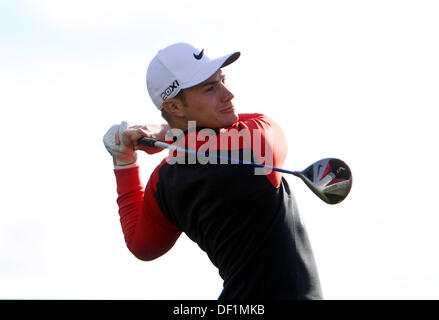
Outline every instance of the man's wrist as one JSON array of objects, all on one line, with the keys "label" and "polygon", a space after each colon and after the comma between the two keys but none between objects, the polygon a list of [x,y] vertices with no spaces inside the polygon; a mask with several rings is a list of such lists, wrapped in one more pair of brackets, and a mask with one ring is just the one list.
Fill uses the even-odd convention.
[{"label": "man's wrist", "polygon": [[113,163],[115,167],[123,168],[124,167],[135,165],[137,161],[137,157],[135,153],[134,156],[134,157],[130,159],[125,159],[123,160],[117,157],[118,156],[113,156]]},{"label": "man's wrist", "polygon": [[118,169],[116,170],[122,169],[126,169],[140,166],[136,163],[138,162],[136,160],[134,163],[122,165],[114,163],[114,169]]}]

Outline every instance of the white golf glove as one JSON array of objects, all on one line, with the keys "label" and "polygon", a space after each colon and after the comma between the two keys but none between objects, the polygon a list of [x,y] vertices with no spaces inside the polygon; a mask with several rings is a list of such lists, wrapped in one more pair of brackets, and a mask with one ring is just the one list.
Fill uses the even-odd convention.
[{"label": "white golf glove", "polygon": [[113,125],[107,132],[103,137],[103,141],[106,148],[113,157],[113,161],[115,166],[126,166],[135,164],[137,159],[137,154],[135,150],[131,147],[125,146],[123,139],[123,132],[127,129],[128,125],[126,121],[122,121],[120,125]]}]

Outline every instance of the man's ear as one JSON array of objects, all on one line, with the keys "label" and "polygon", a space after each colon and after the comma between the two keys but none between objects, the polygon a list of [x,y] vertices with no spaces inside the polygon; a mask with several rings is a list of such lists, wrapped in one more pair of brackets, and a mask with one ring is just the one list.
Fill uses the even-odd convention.
[{"label": "man's ear", "polygon": [[170,115],[174,117],[181,118],[185,117],[184,109],[183,111],[184,106],[182,102],[178,99],[171,98],[171,99],[166,100],[162,103],[162,107],[164,111],[165,111]]}]

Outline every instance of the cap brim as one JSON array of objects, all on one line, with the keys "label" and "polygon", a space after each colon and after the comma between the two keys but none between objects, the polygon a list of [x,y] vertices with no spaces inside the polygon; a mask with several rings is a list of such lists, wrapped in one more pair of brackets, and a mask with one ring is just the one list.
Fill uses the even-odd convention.
[{"label": "cap brim", "polygon": [[236,52],[234,53],[230,55],[229,54],[227,58],[221,66],[221,68],[226,66],[232,63],[237,60],[240,56],[240,52]]},{"label": "cap brim", "polygon": [[210,63],[203,68],[195,75],[193,79],[187,83],[182,85],[181,89],[186,89],[197,85],[203,82],[209,78],[217,71],[221,68],[229,65],[235,61],[240,57],[240,52],[236,52],[210,61]]}]

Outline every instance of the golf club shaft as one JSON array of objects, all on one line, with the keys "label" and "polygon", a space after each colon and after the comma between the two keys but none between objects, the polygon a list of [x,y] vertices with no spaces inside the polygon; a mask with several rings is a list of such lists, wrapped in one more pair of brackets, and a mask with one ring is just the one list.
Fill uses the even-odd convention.
[{"label": "golf club shaft", "polygon": [[188,154],[198,155],[199,154],[208,157],[216,158],[218,160],[225,160],[231,162],[248,165],[255,167],[262,168],[269,170],[274,171],[290,174],[297,176],[301,173],[297,171],[292,171],[265,165],[263,165],[248,161],[226,157],[220,155],[212,156],[207,153],[197,152],[199,151],[179,147],[172,145],[159,141],[152,139],[143,137],[138,140],[138,143],[142,145],[152,147],[165,148],[171,150]]}]

